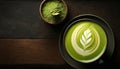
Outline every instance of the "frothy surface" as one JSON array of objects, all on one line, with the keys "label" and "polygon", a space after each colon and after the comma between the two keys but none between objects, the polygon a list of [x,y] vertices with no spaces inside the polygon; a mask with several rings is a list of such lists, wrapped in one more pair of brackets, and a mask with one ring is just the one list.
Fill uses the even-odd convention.
[{"label": "frothy surface", "polygon": [[79,62],[88,63],[92,62],[98,59],[102,56],[105,51],[107,44],[107,37],[105,32],[103,28],[102,30],[102,27],[96,23],[91,21],[83,21],[76,23],[70,27],[66,34],[65,39],[65,47],[69,55],[74,59]]}]

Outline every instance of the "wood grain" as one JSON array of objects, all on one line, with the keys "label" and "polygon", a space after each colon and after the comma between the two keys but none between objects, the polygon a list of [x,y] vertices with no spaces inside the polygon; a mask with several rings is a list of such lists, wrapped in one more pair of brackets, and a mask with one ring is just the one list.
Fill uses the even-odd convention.
[{"label": "wood grain", "polygon": [[58,44],[58,40],[56,39],[0,39],[0,64],[63,64],[64,62],[64,61],[61,56],[59,51]]}]

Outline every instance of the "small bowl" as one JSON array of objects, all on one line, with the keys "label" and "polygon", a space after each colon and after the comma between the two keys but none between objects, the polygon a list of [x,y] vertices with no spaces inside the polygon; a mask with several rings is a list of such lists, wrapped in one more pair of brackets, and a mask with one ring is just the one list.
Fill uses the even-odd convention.
[{"label": "small bowl", "polygon": [[109,62],[113,54],[114,48],[114,36],[112,31],[110,27],[106,21],[99,17],[95,15],[91,14],[84,14],[82,15],[76,16],[76,17],[71,20],[71,21],[66,24],[61,33],[59,39],[59,46],[60,52],[66,62],[73,67],[79,69],[86,69],[87,67],[89,68],[95,65],[105,64],[105,63]]},{"label": "small bowl", "polygon": [[43,0],[40,5],[40,9],[39,10],[41,18],[46,22],[50,24],[58,24],[64,21],[67,15],[68,9],[68,8],[65,2],[63,1],[65,0]]}]

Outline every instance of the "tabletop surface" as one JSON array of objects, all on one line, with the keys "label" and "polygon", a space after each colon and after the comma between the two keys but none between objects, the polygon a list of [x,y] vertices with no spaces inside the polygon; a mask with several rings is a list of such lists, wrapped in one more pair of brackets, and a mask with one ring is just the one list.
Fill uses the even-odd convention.
[{"label": "tabletop surface", "polygon": [[119,2],[113,1],[96,1],[70,0],[64,0],[66,3],[68,7],[68,13],[67,17],[63,23],[59,25],[50,25],[44,22],[41,18],[39,12],[39,7],[42,0],[35,0],[37,1],[31,0],[14,0],[8,1],[10,0],[5,0],[0,2],[0,9],[1,7],[0,14],[0,64],[33,64],[58,65],[66,65],[66,63],[62,57],[59,51],[59,44],[58,46],[59,36],[61,31],[65,24],[73,18],[78,15],[85,14],[93,14],[101,17],[106,20],[112,29],[115,37],[115,49],[113,57],[111,61],[112,64],[118,64],[120,65],[120,42],[119,44],[120,40],[119,36],[120,34],[120,20],[119,16],[120,16],[119,12],[120,12]]}]

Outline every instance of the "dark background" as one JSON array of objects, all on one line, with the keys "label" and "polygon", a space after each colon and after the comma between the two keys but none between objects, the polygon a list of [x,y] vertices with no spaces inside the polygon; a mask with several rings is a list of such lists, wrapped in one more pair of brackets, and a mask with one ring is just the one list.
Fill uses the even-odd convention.
[{"label": "dark background", "polygon": [[58,45],[59,35],[61,30],[67,22],[77,15],[86,14],[93,14],[101,17],[106,20],[112,29],[114,33],[115,39],[115,49],[114,54],[111,60],[110,65],[110,66],[114,65],[119,67],[120,63],[120,37],[119,39],[120,33],[120,16],[120,8],[119,6],[120,2],[118,1],[103,1],[99,0],[97,1],[91,0],[93,1],[81,0],[63,0],[67,3],[69,11],[66,19],[62,24],[58,25],[50,25],[44,22],[41,18],[39,12],[39,7],[42,0],[2,0],[4,1],[0,1],[0,65],[5,67],[22,68],[58,68],[63,69],[70,68],[70,67],[63,59],[60,54]]}]

